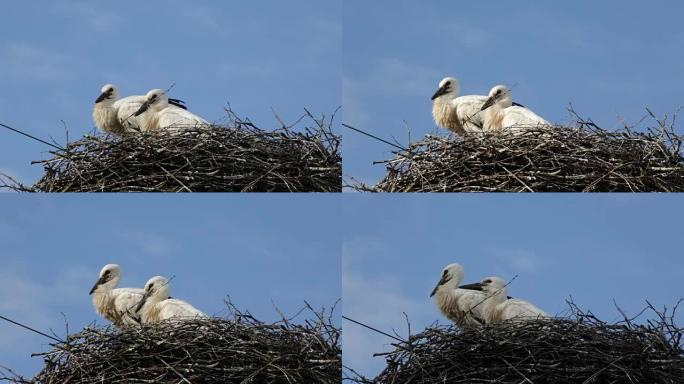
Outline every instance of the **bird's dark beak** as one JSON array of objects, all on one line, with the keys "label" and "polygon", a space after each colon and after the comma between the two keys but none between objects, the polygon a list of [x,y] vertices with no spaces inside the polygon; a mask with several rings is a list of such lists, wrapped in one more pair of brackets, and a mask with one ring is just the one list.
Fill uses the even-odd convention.
[{"label": "bird's dark beak", "polygon": [[138,110],[134,114],[135,118],[136,117],[140,115],[146,111],[149,107],[150,105],[149,101],[145,101]]},{"label": "bird's dark beak", "polygon": [[442,86],[437,90],[431,98],[431,100],[435,100],[438,97],[447,93],[448,91],[448,87],[446,86]]},{"label": "bird's dark beak", "polygon": [[89,294],[92,295],[99,285],[106,283],[109,280],[105,277],[103,276],[99,278],[90,291]]},{"label": "bird's dark beak", "polygon": [[110,92],[102,92],[98,97],[95,102],[96,104],[101,102],[108,98],[110,96]]},{"label": "bird's dark beak", "polygon": [[430,297],[433,297],[437,291],[439,287],[447,282],[451,279],[451,277],[447,275],[444,275],[440,280],[433,290],[430,295]]},{"label": "bird's dark beak", "polygon": [[146,301],[149,296],[149,292],[146,291],[138,304],[134,309],[134,313],[138,313],[140,310],[144,305]]},{"label": "bird's dark beak", "polygon": [[480,110],[480,111],[484,111],[486,109],[490,107],[495,103],[497,99],[496,95],[489,97],[482,106]]},{"label": "bird's dark beak", "polygon": [[460,286],[459,287],[460,289],[473,290],[482,291],[483,287],[481,283],[474,283],[472,284],[468,284]]}]

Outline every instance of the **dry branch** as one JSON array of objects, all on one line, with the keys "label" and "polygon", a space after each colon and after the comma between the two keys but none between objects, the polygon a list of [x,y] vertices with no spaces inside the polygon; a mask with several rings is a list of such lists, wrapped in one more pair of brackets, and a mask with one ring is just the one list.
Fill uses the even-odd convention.
[{"label": "dry branch", "polygon": [[286,383],[339,384],[341,377],[341,362],[340,331],[332,319],[332,311],[315,312],[312,318],[298,325],[290,318],[274,323],[265,323],[257,320],[248,313],[242,313],[231,307],[233,311],[230,319],[211,318],[186,321],[179,323],[166,322],[155,325],[132,326],[121,329],[111,328],[89,328],[68,337],[67,343],[55,343],[53,351],[39,354],[46,361],[43,369],[34,379],[26,379],[16,376],[7,379],[17,383],[193,383],[268,383],[275,384]]},{"label": "dry branch", "polygon": [[395,158],[379,162],[387,167],[387,175],[375,187],[356,183],[350,187],[360,191],[381,192],[481,192],[504,191],[516,192],[531,191],[560,192],[611,192],[684,191],[684,160],[681,149],[683,137],[676,135],[672,126],[637,133],[629,128],[614,132],[603,130],[591,122],[579,121],[577,127],[529,128],[524,135],[484,135],[455,139],[429,135],[424,139],[411,145],[407,151],[398,151]]},{"label": "dry branch", "polygon": [[272,132],[261,130],[248,120],[242,120],[228,109],[230,122],[227,126],[185,127],[154,134],[133,133],[122,137],[90,135],[69,144],[65,150],[51,151],[53,158],[33,162],[44,165],[45,175],[31,188],[12,181],[4,186],[19,191],[46,192],[88,191],[118,192],[123,191],[166,191],[171,192],[188,191],[239,192],[243,191],[266,192],[335,192],[341,190],[341,168],[340,137],[332,131],[333,120],[317,119],[307,112],[303,117],[313,123],[313,127],[306,127],[298,132],[285,125]]},{"label": "dry branch", "polygon": [[584,313],[573,306],[574,314],[568,319],[537,320],[519,323],[513,322],[469,328],[462,330],[452,327],[434,326],[410,337],[407,342],[394,344],[396,348],[393,352],[378,354],[386,357],[387,367],[374,380],[356,376],[351,381],[367,384],[496,383],[610,383],[614,384],[631,383],[682,383],[684,379],[684,350],[681,340],[684,330],[674,324],[673,317],[658,312],[657,319],[640,325],[628,319],[612,324],[603,322],[590,313]]}]

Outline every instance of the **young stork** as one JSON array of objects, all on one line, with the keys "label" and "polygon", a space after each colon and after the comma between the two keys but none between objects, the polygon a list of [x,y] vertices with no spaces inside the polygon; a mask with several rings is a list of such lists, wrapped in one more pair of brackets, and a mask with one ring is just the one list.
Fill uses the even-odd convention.
[{"label": "young stork", "polygon": [[122,272],[120,266],[116,264],[106,264],[100,272],[99,278],[90,291],[96,312],[115,325],[120,327],[124,325],[137,324],[139,323],[135,314],[135,308],[143,297],[143,290],[136,288],[116,288],[122,276]]},{"label": "young stork", "polygon": [[480,290],[462,289],[458,287],[462,281],[464,277],[464,269],[460,264],[454,263],[448,265],[443,269],[441,277],[437,285],[432,292],[430,297],[435,297],[436,304],[441,313],[460,327],[483,324],[485,320],[482,304],[486,297]]},{"label": "young stork", "polygon": [[140,315],[143,324],[148,323],[157,323],[169,319],[176,319],[180,320],[184,319],[200,317],[208,317],[203,313],[185,301],[170,298],[170,284],[168,280],[161,276],[154,276],[146,283],[142,299],[134,310]]},{"label": "young stork", "polygon": [[481,106],[481,114],[484,121],[484,130],[489,131],[497,131],[510,129],[515,133],[523,132],[525,128],[544,126],[550,126],[550,123],[530,110],[518,104],[513,103],[510,89],[503,85],[497,85],[491,89],[489,96],[485,103]]},{"label": "young stork", "polygon": [[[96,100],[93,110],[93,118],[96,125],[101,131],[120,135],[129,132],[140,131],[142,120],[134,114],[138,111],[145,101],[145,97],[141,95],[136,95],[120,98],[119,90],[114,84],[106,84],[101,89],[101,93]],[[186,109],[183,101],[176,99],[169,99],[169,103],[175,108],[180,109]]]},{"label": "young stork", "polygon": [[133,115],[142,120],[140,128],[144,131],[150,131],[172,127],[176,127],[181,128],[190,126],[205,125],[210,125],[207,121],[196,115],[186,110],[181,110],[168,105],[170,100],[166,95],[165,91],[160,89],[153,89],[146,94],[145,100],[140,107]]},{"label": "young stork", "polygon": [[473,133],[480,133],[483,129],[483,120],[480,111],[487,98],[486,96],[476,95],[468,95],[459,97],[460,89],[459,81],[455,78],[451,77],[446,77],[439,82],[439,87],[432,97],[433,106],[432,109],[433,118],[438,126],[445,128],[462,136]]},{"label": "young stork", "polygon": [[500,323],[504,321],[523,321],[533,319],[549,317],[546,313],[534,305],[524,300],[513,298],[508,298],[507,293],[506,282],[502,279],[498,277],[488,277],[483,279],[480,283],[471,284],[463,286],[463,288],[481,290],[487,298],[482,305],[485,316],[486,323]]}]

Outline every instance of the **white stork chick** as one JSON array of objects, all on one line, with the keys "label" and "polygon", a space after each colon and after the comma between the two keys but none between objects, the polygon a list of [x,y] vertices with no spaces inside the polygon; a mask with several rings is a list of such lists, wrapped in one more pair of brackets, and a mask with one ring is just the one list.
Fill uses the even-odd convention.
[{"label": "white stork chick", "polygon": [[483,324],[485,320],[482,304],[486,297],[483,293],[477,290],[463,289],[459,288],[459,285],[462,281],[464,277],[464,269],[460,264],[455,263],[447,265],[443,270],[441,277],[437,285],[432,292],[430,297],[434,296],[438,308],[443,315],[461,327],[466,326]]},{"label": "white stork chick", "polygon": [[513,103],[511,92],[505,85],[497,85],[491,89],[489,96],[485,103],[481,106],[481,114],[484,121],[484,131],[498,131],[511,129],[514,133],[522,132],[526,128],[544,126],[550,126],[550,123],[530,110],[518,104]]},{"label": "white stork chick", "polygon": [[[118,88],[112,84],[106,84],[101,89],[101,93],[95,102],[93,110],[93,118],[96,125],[101,131],[120,135],[129,132],[139,131],[141,129],[142,119],[135,115],[145,101],[145,97],[141,95],[136,95],[120,98],[120,94]],[[172,106],[177,109],[185,109],[183,101],[175,99],[168,99]]]},{"label": "white stork chick", "polygon": [[143,296],[143,290],[136,288],[116,288],[122,276],[122,272],[120,266],[116,264],[106,264],[100,272],[99,278],[92,288],[90,293],[96,312],[117,326],[134,324],[138,324],[137,316],[135,314],[135,308],[141,300]]},{"label": "white stork chick", "polygon": [[507,293],[506,282],[502,279],[498,277],[486,277],[479,283],[468,285],[472,289],[476,289],[480,288],[487,298],[483,305],[487,323],[500,323],[504,321],[522,321],[549,317],[546,313],[531,303],[517,298],[508,298]]},{"label": "white stork chick", "polygon": [[[106,84],[101,89],[101,93],[95,102],[93,110],[93,118],[96,125],[100,130],[110,133],[121,134],[139,127],[138,121],[133,115],[142,103],[144,101],[142,96],[130,96],[120,99],[119,91],[117,87],[111,84]],[[127,116],[124,116],[127,110],[129,112]]]},{"label": "white stork chick", "polygon": [[174,319],[178,320],[201,317],[208,317],[203,313],[185,301],[170,298],[170,284],[168,280],[161,276],[154,276],[145,284],[143,298],[134,310],[140,315],[142,323],[157,323],[169,319]]},{"label": "white stork chick", "polygon": [[433,104],[432,111],[433,117],[437,125],[460,135],[465,135],[475,133],[481,133],[483,130],[483,122],[481,108],[487,99],[487,96],[475,95],[468,95],[459,97],[460,89],[459,81],[452,77],[446,77],[440,81],[439,87],[432,97]]},{"label": "white stork chick", "polygon": [[184,127],[203,125],[210,125],[207,121],[200,117],[186,110],[182,110],[169,105],[169,99],[166,95],[165,91],[161,89],[153,89],[146,94],[144,103],[140,107],[133,115],[142,119],[141,128],[144,131],[151,131],[173,127],[183,128]]}]

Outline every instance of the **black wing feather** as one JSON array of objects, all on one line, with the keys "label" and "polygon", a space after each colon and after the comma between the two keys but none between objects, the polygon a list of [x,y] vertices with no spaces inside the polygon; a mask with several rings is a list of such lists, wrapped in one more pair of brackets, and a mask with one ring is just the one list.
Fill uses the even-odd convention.
[{"label": "black wing feather", "polygon": [[176,106],[185,110],[187,110],[187,107],[185,106],[185,102],[182,100],[171,98],[169,98],[169,104]]}]

